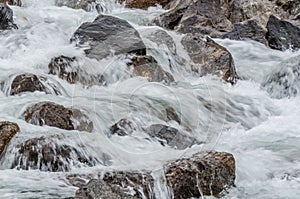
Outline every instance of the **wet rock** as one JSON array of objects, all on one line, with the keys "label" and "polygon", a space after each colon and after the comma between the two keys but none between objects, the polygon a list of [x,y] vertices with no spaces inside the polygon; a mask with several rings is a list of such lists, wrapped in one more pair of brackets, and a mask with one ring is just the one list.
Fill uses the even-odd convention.
[{"label": "wet rock", "polygon": [[265,44],[267,44],[265,37],[266,32],[266,28],[262,27],[256,20],[252,19],[251,19],[244,22],[235,24],[234,25],[233,31],[229,32],[231,33],[226,33],[226,34],[222,36],[222,38],[226,38],[234,40],[238,40],[251,39],[258,42]]},{"label": "wet rock", "polygon": [[160,124],[153,124],[146,129],[146,133],[151,137],[156,139],[164,146],[168,146],[173,147],[180,150],[185,149],[192,146],[192,145],[196,143],[196,140],[192,137],[184,134],[180,132],[175,128],[168,126]]},{"label": "wet rock", "polygon": [[55,3],[56,6],[65,6],[75,9],[82,9],[88,11],[92,10],[91,9],[92,3],[95,3],[96,0],[56,0]]},{"label": "wet rock", "polygon": [[52,58],[48,66],[49,70],[49,74],[56,75],[60,78],[65,80],[72,84],[79,82],[84,85],[86,86],[97,85],[104,85],[105,81],[103,76],[99,74],[99,75],[88,74],[80,64],[76,57],[69,57],[63,55],[56,57]]},{"label": "wet rock", "polygon": [[153,189],[153,177],[148,173],[129,172],[125,172],[119,171],[121,172],[113,172],[104,174],[103,179],[97,179],[92,180],[85,186],[76,191],[76,195],[75,198],[94,198],[101,199],[99,198],[113,199],[117,198],[118,199],[134,199],[149,198],[153,198],[152,187]]},{"label": "wet rock", "polygon": [[22,6],[22,1],[20,0],[8,0],[8,4],[11,5],[18,6]]},{"label": "wet rock", "polygon": [[283,21],[272,15],[271,15],[268,22],[267,27],[268,31],[266,35],[266,40],[267,38],[270,47],[274,49],[281,50],[293,49],[295,50],[300,48],[300,27],[298,27],[287,21]]},{"label": "wet rock", "polygon": [[190,158],[182,159],[177,160],[165,165],[165,174],[168,186],[170,186],[174,193],[174,199],[199,198],[202,194],[207,195],[220,196],[221,192],[234,185],[235,175],[235,159],[231,154],[223,152],[216,152],[213,151],[197,154]]},{"label": "wet rock", "polygon": [[47,138],[45,137],[41,137],[39,138],[35,138],[29,139],[22,143],[17,146],[17,151],[15,154],[14,160],[11,167],[12,168],[27,170],[37,169],[42,171],[57,172],[70,171],[71,167],[92,166],[96,164],[97,160],[94,158],[88,156],[82,152],[71,146],[67,144],[58,144],[58,140],[54,137]]},{"label": "wet rock", "polygon": [[133,133],[132,132],[136,130],[136,125],[130,120],[126,119],[122,119],[120,120],[116,123],[110,127],[110,132],[111,134],[115,134],[121,136],[129,135]]},{"label": "wet rock", "polygon": [[157,19],[156,18],[155,23],[163,27],[183,33],[199,33],[206,34],[212,36],[222,35],[223,32],[230,32],[232,29],[232,25],[230,21],[226,17],[226,10],[223,8],[226,7],[225,1],[213,0],[203,0],[201,1],[188,1],[180,5],[181,1],[172,9],[168,12],[163,14]]},{"label": "wet rock", "polygon": [[291,16],[290,19],[300,19],[300,1],[296,0],[275,0],[276,5],[279,6]]},{"label": "wet rock", "polygon": [[161,5],[163,7],[164,7],[172,0],[118,0],[119,3],[121,3],[125,2],[125,6],[128,8],[147,9],[152,6]]},{"label": "wet rock", "polygon": [[71,39],[71,41],[76,42],[77,46],[82,47],[89,47],[84,51],[88,57],[93,58],[100,60],[110,55],[114,55],[125,54],[131,53],[139,55],[146,55],[146,48],[138,32],[125,20],[116,17],[105,15],[100,15],[92,22],[88,22],[84,23],[76,30]]},{"label": "wet rock", "polygon": [[36,75],[32,74],[23,74],[16,76],[13,81],[11,87],[10,95],[15,95],[24,92],[28,92],[41,91],[46,92],[46,88],[45,87]]},{"label": "wet rock", "polygon": [[[212,195],[218,197],[227,189],[234,185],[235,175],[235,159],[230,153],[210,151],[196,154],[191,157],[172,161],[164,165],[164,172],[162,178],[166,179],[166,185],[171,189],[174,199],[198,198],[202,195]],[[116,172],[106,173],[101,178],[92,180],[85,186],[81,187],[76,193],[75,198],[105,198],[109,199],[118,198],[157,198],[153,192],[154,188],[154,179],[150,172],[134,172],[114,171]]]},{"label": "wet rock", "polygon": [[6,81],[2,82],[2,88],[6,95],[15,95],[20,94],[26,92],[33,92],[38,91],[43,92],[47,94],[60,95],[65,92],[58,82],[54,81],[49,78],[42,76],[29,73],[25,73],[23,74],[13,75],[9,77]]},{"label": "wet rock", "polygon": [[279,99],[288,97],[294,97],[298,95],[300,91],[300,61],[295,60],[291,63],[270,74],[262,84],[262,88],[268,92],[272,98],[276,98]]},{"label": "wet rock", "polygon": [[172,75],[168,72],[164,71],[162,68],[152,56],[135,56],[132,60],[132,64],[134,68],[134,72],[133,70],[135,76],[140,76],[145,77],[147,78],[149,82],[163,82],[168,84],[174,81],[174,79]]},{"label": "wet rock", "polygon": [[212,74],[216,75],[220,77],[227,82],[234,84],[237,80],[237,76],[232,56],[230,52],[227,49],[213,41],[213,40],[207,37],[205,41],[200,35],[195,35],[187,34],[182,40],[181,42],[185,49],[188,53],[191,59],[192,63],[192,70],[201,76],[207,75],[208,74]]},{"label": "wet rock", "polygon": [[67,130],[75,130],[91,132],[93,129],[93,124],[90,120],[87,115],[85,115],[81,110],[71,108],[67,108],[61,105],[50,102],[41,102],[31,106],[27,108],[23,114],[25,121],[32,124],[41,126],[46,125],[55,127]]},{"label": "wet rock", "polygon": [[21,131],[20,130],[19,126],[15,123],[7,121],[4,121],[0,122],[0,158],[3,151],[4,151],[7,145],[17,132]]},{"label": "wet rock", "polygon": [[10,7],[5,4],[0,4],[0,30],[15,29],[17,29],[18,28],[16,24],[14,24],[13,17],[13,11]]}]

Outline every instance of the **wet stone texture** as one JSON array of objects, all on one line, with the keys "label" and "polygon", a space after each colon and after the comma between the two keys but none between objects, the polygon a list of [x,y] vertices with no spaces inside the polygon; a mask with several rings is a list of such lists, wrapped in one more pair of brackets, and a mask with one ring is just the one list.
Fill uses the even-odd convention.
[{"label": "wet stone texture", "polygon": [[4,121],[0,122],[0,158],[3,151],[4,151],[7,145],[17,132],[21,131],[20,130],[19,126],[15,123],[7,121]]},{"label": "wet stone texture", "polygon": [[25,121],[32,124],[41,126],[46,125],[55,127],[67,130],[75,130],[91,132],[93,129],[93,124],[86,115],[79,110],[75,109],[67,108],[61,105],[50,102],[41,102],[31,106],[27,108],[23,114]]}]

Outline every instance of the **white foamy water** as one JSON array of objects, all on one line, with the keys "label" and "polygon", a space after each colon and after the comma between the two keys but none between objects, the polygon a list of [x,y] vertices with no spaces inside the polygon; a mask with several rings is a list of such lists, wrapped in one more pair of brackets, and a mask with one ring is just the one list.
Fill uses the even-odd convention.
[{"label": "white foamy water", "polygon": [[[155,57],[165,70],[171,72],[177,82],[169,86],[159,83],[150,83],[140,77],[130,78],[130,71],[126,66],[126,58],[118,56],[99,61],[84,58],[83,49],[77,49],[70,41],[72,34],[83,22],[91,21],[97,16],[97,12],[87,12],[64,7],[55,7],[53,1],[39,1],[31,0],[25,2],[24,7],[12,7],[19,29],[0,34],[0,81],[10,82],[13,75],[26,72],[48,77],[61,91],[61,95],[44,94],[40,92],[28,93],[7,97],[7,88],[0,92],[0,119],[18,123],[22,131],[13,138],[0,162],[0,198],[61,198],[74,196],[76,189],[65,178],[66,174],[79,173],[94,173],[115,169],[154,170],[156,198],[170,198],[170,194],[160,178],[161,165],[168,161],[206,149],[230,152],[236,157],[236,185],[224,198],[299,198],[300,191],[300,98],[297,92],[291,97],[284,97],[280,89],[286,89],[280,85],[269,91],[262,85],[269,78],[273,76],[276,71],[287,70],[285,67],[297,68],[287,76],[294,79],[288,85],[298,88],[299,78],[296,71],[300,66],[300,52],[285,52],[275,51],[253,41],[216,40],[230,50],[233,55],[238,73],[241,78],[235,86],[223,83],[215,76],[197,77],[190,73],[187,54],[180,44],[180,35],[170,32],[166,43],[152,35],[161,29],[154,26],[146,26],[153,18],[163,12],[160,8],[151,8],[147,11],[138,11],[116,6],[110,3],[106,10],[111,14],[127,20],[139,31],[148,49],[148,53]],[[70,145],[85,154],[89,154],[97,159],[97,163],[94,167],[80,166],[73,166],[70,172],[43,172],[35,170],[25,171],[10,168],[13,161],[17,145],[27,139],[53,135],[60,135],[58,142]],[[21,115],[29,105],[43,101],[51,101],[70,107],[80,108],[86,112],[94,123],[94,129],[92,133],[68,131],[46,126],[41,127],[26,123]],[[195,137],[203,145],[196,145],[185,150],[178,150],[163,146],[143,133],[135,132],[133,137],[107,136],[109,127],[122,118],[130,118],[141,128],[154,124],[167,124]],[[52,58],[59,55],[76,56],[85,62],[87,74],[103,73],[108,80],[108,85],[87,87],[77,84],[72,85],[54,75],[48,75],[48,64]],[[161,113],[165,106],[173,107],[182,121],[180,125],[175,122],[166,122],[161,119]],[[276,92],[276,99],[272,96]]]}]

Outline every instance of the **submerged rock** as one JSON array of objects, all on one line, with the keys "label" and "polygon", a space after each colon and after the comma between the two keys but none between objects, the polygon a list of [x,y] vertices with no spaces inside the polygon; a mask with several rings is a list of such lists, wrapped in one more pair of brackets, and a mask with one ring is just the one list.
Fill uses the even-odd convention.
[{"label": "submerged rock", "polygon": [[173,147],[177,149],[182,150],[192,146],[192,145],[196,143],[196,140],[192,137],[184,134],[180,132],[175,128],[168,126],[160,124],[154,124],[146,128],[145,132],[151,137],[156,139],[164,146],[168,146]]},{"label": "submerged rock", "polygon": [[266,79],[262,84],[262,88],[268,92],[272,98],[276,98],[279,99],[287,97],[294,97],[300,93],[300,61],[295,60],[297,61],[290,66],[284,66],[278,70],[269,75]]},{"label": "submerged rock", "polygon": [[48,66],[49,70],[49,74],[56,75],[60,78],[65,80],[72,84],[74,84],[78,82],[86,86],[97,85],[104,85],[105,83],[104,77],[101,74],[97,75],[87,74],[87,73],[80,64],[76,57],[69,57],[62,55],[57,57],[52,58]]},{"label": "submerged rock", "polygon": [[42,171],[57,172],[70,171],[71,167],[92,166],[96,164],[97,160],[84,154],[80,149],[77,149],[67,144],[59,144],[57,139],[54,137],[47,138],[45,137],[35,138],[29,139],[22,143],[17,145],[17,151],[15,154],[14,160],[12,163],[11,168],[15,168],[24,170],[28,170],[37,169]]},{"label": "submerged rock", "polygon": [[163,82],[167,84],[168,84],[174,81],[174,79],[172,75],[168,72],[164,71],[162,68],[152,56],[135,56],[132,60],[132,64],[134,68],[134,75],[139,76],[145,77],[147,78],[149,82]]},{"label": "submerged rock", "polygon": [[184,199],[193,197],[198,198],[202,195],[209,195],[218,196],[225,190],[234,185],[235,177],[235,159],[231,154],[223,152],[216,152],[213,151],[197,154],[189,158],[180,159],[165,165],[165,174],[168,186],[170,186],[174,193],[174,199]]},{"label": "submerged rock", "polygon": [[[159,186],[168,186],[174,199],[199,198],[203,195],[212,195],[218,197],[227,189],[234,185],[235,175],[235,159],[230,153],[210,151],[208,152],[198,153],[191,157],[172,161],[164,165],[164,171],[161,178],[166,180]],[[110,199],[117,198],[135,198],[139,199],[146,198],[156,198],[154,191],[154,179],[150,172],[134,172],[114,171],[116,172],[106,173],[101,178],[92,180],[86,185],[77,190],[75,198],[93,198],[97,199],[104,198]]]},{"label": "submerged rock", "polygon": [[111,134],[115,134],[121,136],[129,135],[133,133],[132,132],[136,130],[135,124],[130,120],[126,119],[122,119],[120,120],[116,123],[110,127],[110,132]]},{"label": "submerged rock", "polygon": [[272,15],[271,15],[268,22],[267,27],[268,31],[266,35],[266,38],[268,41],[269,46],[274,49],[283,50],[291,49],[296,50],[300,48],[300,27],[298,27],[287,21],[283,21]]},{"label": "submerged rock", "polygon": [[31,106],[27,108],[23,114],[25,121],[32,124],[41,126],[46,125],[55,127],[67,130],[75,130],[91,132],[93,129],[93,124],[90,120],[87,115],[85,115],[81,110],[71,108],[67,108],[61,105],[50,102],[41,102]]},{"label": "submerged rock", "polygon": [[113,16],[104,15],[100,15],[92,22],[88,22],[84,23],[76,30],[71,39],[71,41],[76,42],[77,46],[82,47],[89,48],[84,51],[88,57],[93,58],[100,60],[110,55],[114,55],[125,54],[131,53],[139,55],[146,55],[146,48],[139,34],[127,21]]},{"label": "submerged rock", "polygon": [[129,172],[125,172],[119,171],[121,172],[116,172],[106,173],[102,179],[95,179],[91,180],[88,184],[77,190],[75,198],[91,198],[98,199],[102,198],[109,199],[136,199],[149,198],[153,198],[153,194],[152,189],[154,185],[153,182],[153,178],[149,173]]},{"label": "submerged rock", "polygon": [[161,5],[163,7],[164,7],[172,0],[118,0],[119,3],[121,3],[125,2],[125,6],[129,8],[146,9],[147,9],[152,6]]},{"label": "submerged rock", "polygon": [[16,24],[14,24],[13,17],[13,10],[8,6],[5,4],[0,4],[0,30],[12,29],[16,29],[18,28]]},{"label": "submerged rock", "polygon": [[19,126],[15,123],[7,121],[4,121],[0,122],[0,158],[3,151],[4,151],[7,145],[17,132],[21,131],[20,130]]},{"label": "submerged rock", "polygon": [[227,49],[213,41],[213,40],[207,37],[205,41],[200,35],[195,35],[187,34],[182,40],[181,42],[191,59],[192,63],[192,70],[202,76],[209,74],[213,74],[218,76],[227,82],[234,84],[237,80],[237,76],[232,56],[230,52]]},{"label": "submerged rock", "polygon": [[91,4],[96,2],[96,0],[56,0],[55,3],[56,6],[65,6],[75,9],[82,9],[88,11],[92,10],[91,9]]}]

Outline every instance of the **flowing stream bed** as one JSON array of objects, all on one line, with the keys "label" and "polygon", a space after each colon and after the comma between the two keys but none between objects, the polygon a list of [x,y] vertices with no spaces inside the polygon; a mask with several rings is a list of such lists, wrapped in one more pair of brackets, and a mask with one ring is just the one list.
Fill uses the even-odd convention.
[{"label": "flowing stream bed", "polygon": [[[253,41],[238,41],[215,39],[218,43],[224,46],[232,53],[237,71],[240,78],[235,86],[224,83],[214,76],[197,77],[190,72],[188,64],[181,60],[189,60],[187,55],[180,43],[181,36],[173,32],[168,32],[174,41],[173,49],[154,40],[151,35],[162,28],[148,25],[154,17],[163,12],[162,8],[150,8],[146,11],[129,9],[110,3],[104,4],[106,13],[128,20],[139,32],[147,47],[149,54],[156,58],[166,71],[171,72],[177,82],[168,86],[161,83],[148,82],[145,78],[139,77],[129,78],[129,73],[125,57],[115,56],[99,61],[86,58],[87,65],[86,74],[103,73],[107,78],[107,86],[95,86],[87,87],[80,84],[71,84],[53,75],[48,75],[48,64],[53,57],[61,55],[84,57],[84,52],[70,43],[71,36],[83,22],[92,21],[97,16],[97,12],[87,12],[64,7],[57,7],[52,0],[30,0],[25,2],[23,7],[12,7],[16,24],[20,29],[0,34],[0,81],[9,81],[13,75],[24,72],[42,75],[59,85],[61,95],[55,95],[38,92],[7,96],[7,87],[0,92],[0,119],[18,123],[21,131],[10,143],[0,165],[0,198],[62,198],[74,196],[77,189],[69,183],[65,176],[74,173],[94,173],[107,170],[118,169],[150,170],[159,171],[165,162],[190,154],[210,149],[232,153],[236,160],[236,184],[224,198],[285,198],[299,198],[300,191],[300,98],[297,94],[300,90],[300,51],[279,51],[273,50]],[[100,160],[92,167],[72,167],[70,172],[45,172],[34,170],[10,169],[16,145],[26,139],[57,134],[62,135],[58,142],[68,144]],[[160,107],[171,106],[179,113],[182,121],[181,125],[170,122],[169,125],[191,134],[198,140],[199,144],[184,150],[178,150],[168,147],[164,147],[157,142],[147,139],[142,134],[132,137],[107,136],[108,128],[122,118],[132,118],[146,126],[153,123],[167,124],[159,118]],[[22,115],[27,106],[42,101],[51,101],[68,107],[72,106],[86,111],[95,125],[92,133],[69,131],[47,126],[36,126],[25,122]],[[157,187],[155,195],[165,199],[171,197],[162,188]],[[172,52],[176,51],[177,59]],[[277,77],[278,72],[284,75]],[[168,67],[171,62],[172,68]]]}]

